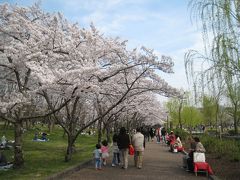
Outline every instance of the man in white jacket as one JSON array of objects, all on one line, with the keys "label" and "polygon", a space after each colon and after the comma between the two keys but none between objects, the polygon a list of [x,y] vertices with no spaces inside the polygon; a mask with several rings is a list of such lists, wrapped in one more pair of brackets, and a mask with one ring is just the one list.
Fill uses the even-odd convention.
[{"label": "man in white jacket", "polygon": [[142,130],[139,128],[136,129],[136,134],[133,135],[132,142],[135,152],[134,154],[134,158],[135,166],[139,169],[143,168],[142,167],[143,158],[144,146],[144,136],[140,131]]}]

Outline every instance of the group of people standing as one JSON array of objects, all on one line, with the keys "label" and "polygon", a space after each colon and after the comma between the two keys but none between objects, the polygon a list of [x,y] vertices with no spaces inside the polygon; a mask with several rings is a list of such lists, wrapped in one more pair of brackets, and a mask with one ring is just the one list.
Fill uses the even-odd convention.
[{"label": "group of people standing", "polygon": [[164,142],[166,142],[166,138],[165,138],[167,134],[167,132],[165,128],[166,127],[160,127],[162,126],[154,128],[152,127],[148,127],[143,129],[142,132],[146,139],[149,141],[151,140],[152,142],[154,139],[155,136],[157,140],[157,143],[160,143],[161,139]]},{"label": "group of people standing", "polygon": [[[137,128],[135,133],[130,137],[130,135],[129,135],[124,127],[121,127],[118,135],[116,132],[113,136],[113,145],[112,150],[113,154],[112,165],[114,167],[120,165],[122,169],[127,169],[128,167],[128,163],[129,147],[131,144],[134,148],[134,163],[136,168],[140,169],[142,168],[143,156],[143,154],[145,146],[145,140],[144,136],[141,132],[141,128]],[[101,164],[106,165],[106,159],[109,158],[104,155],[104,151],[106,154],[106,147],[102,142],[102,146],[99,144],[96,145],[96,149],[94,150],[95,166],[96,170],[100,170],[102,169]]]}]

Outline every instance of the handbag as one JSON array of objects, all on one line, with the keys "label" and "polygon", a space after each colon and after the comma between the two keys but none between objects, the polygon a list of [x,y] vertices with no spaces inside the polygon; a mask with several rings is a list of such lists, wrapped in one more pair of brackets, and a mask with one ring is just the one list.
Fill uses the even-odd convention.
[{"label": "handbag", "polygon": [[193,154],[193,162],[205,162],[206,158],[205,157],[205,153],[195,152]]},{"label": "handbag", "polygon": [[135,151],[133,146],[131,145],[129,145],[129,155],[134,155],[134,151]]}]

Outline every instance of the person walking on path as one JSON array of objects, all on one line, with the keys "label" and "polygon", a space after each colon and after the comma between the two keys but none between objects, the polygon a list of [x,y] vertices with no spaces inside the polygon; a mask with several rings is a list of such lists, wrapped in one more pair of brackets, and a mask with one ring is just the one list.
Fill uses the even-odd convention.
[{"label": "person walking on path", "polygon": [[122,157],[121,161],[123,164],[122,168],[125,169],[129,168],[128,167],[128,150],[130,143],[129,135],[126,133],[126,129],[123,127],[120,128],[120,133],[119,133],[117,142],[120,153],[121,159]]},{"label": "person walking on path", "polygon": [[132,142],[135,152],[134,155],[134,163],[137,168],[140,169],[142,168],[143,157],[144,149],[144,136],[140,131],[142,130],[139,128],[136,129],[136,134],[133,135]]},{"label": "person walking on path", "polygon": [[101,146],[100,144],[96,144],[96,148],[93,153],[95,161],[95,169],[97,170],[101,170],[102,168],[101,167],[102,161],[101,163],[102,159],[102,155]]},{"label": "person walking on path", "polygon": [[168,143],[166,141],[166,130],[164,126],[161,131],[162,139],[164,143]]},{"label": "person walking on path", "polygon": [[101,149],[102,153],[102,161],[104,166],[108,165],[107,164],[107,160],[109,156],[109,151],[108,144],[107,140],[103,140],[102,143]]},{"label": "person walking on path", "polygon": [[149,132],[151,139],[152,142],[154,138],[154,132],[155,130],[151,127]]},{"label": "person walking on path", "polygon": [[117,146],[118,135],[115,133],[113,136],[112,141],[113,139],[113,148],[112,146],[113,150],[111,151],[113,151],[113,155],[112,164],[113,167],[120,164],[120,158],[118,144]]},{"label": "person walking on path", "polygon": [[69,173],[65,173],[58,176],[57,180],[206,180],[206,176],[197,176],[193,173],[188,173],[181,168],[182,164],[182,153],[177,153],[173,154],[168,152],[168,147],[164,146],[165,145],[160,145],[154,142],[147,142],[146,146],[148,147],[144,149],[144,161],[143,167],[141,170],[134,168],[134,158],[129,158],[129,165],[127,170],[123,170],[109,166],[104,167],[104,171],[96,171],[92,164],[87,164],[80,168],[74,172],[70,171]]},{"label": "person walking on path", "polygon": [[158,127],[156,131],[157,144],[158,143],[160,143],[161,139],[161,127]]}]

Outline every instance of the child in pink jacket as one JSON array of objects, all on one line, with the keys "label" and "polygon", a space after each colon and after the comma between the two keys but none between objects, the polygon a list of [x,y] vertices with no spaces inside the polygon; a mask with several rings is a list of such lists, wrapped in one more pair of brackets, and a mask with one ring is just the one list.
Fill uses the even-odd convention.
[{"label": "child in pink jacket", "polygon": [[109,152],[108,143],[105,139],[104,141],[103,139],[101,149],[102,153],[102,157],[103,165],[106,165],[107,164],[107,160],[109,156]]}]

